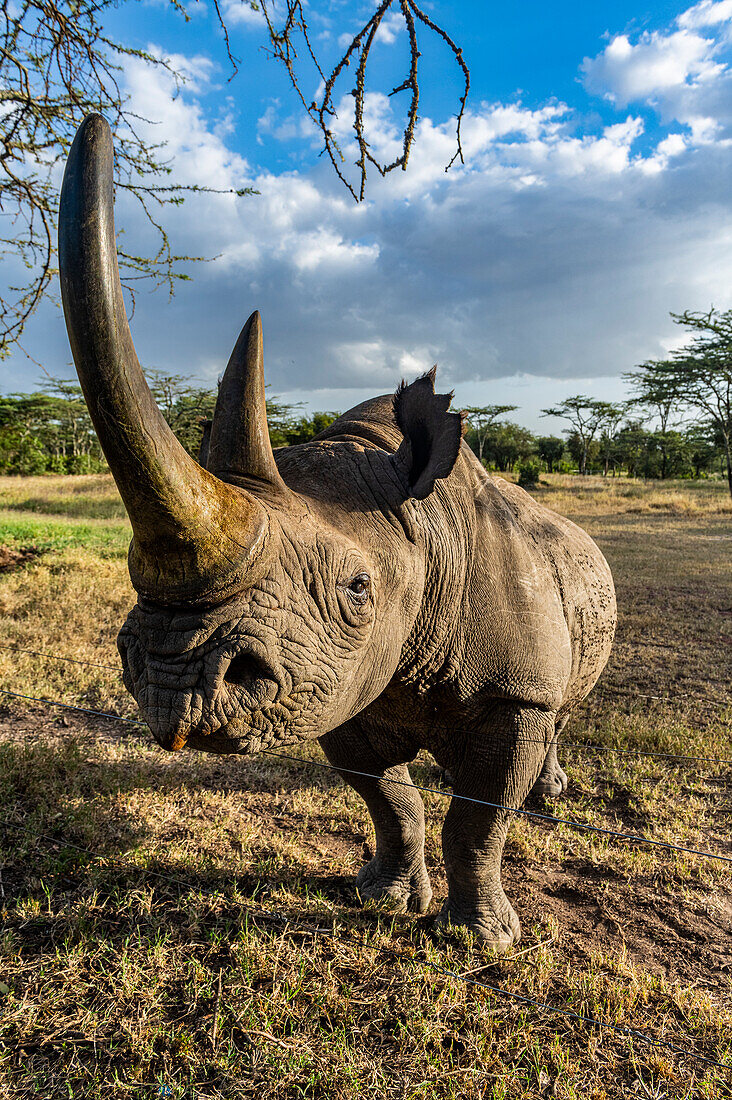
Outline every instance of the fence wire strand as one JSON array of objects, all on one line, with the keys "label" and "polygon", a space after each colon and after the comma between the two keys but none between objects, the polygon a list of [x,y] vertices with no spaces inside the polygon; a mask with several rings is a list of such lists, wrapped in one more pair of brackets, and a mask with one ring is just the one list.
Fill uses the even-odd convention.
[{"label": "fence wire strand", "polygon": [[[697,762],[732,765],[732,758],[713,758],[689,754],[673,754],[650,750],[638,750],[562,740],[561,745],[600,753],[611,752],[622,755],[630,755],[659,758],[669,760],[684,760]],[[1,649],[42,657],[47,659],[63,661],[110,670],[122,675],[123,669],[118,665],[113,666],[4,644],[0,644]],[[121,716],[66,704],[55,701],[26,696],[15,693],[17,697],[80,710],[97,715],[129,721],[138,721],[131,719],[121,719]],[[672,702],[671,697],[650,695],[613,689],[616,695],[665,702]],[[715,710],[719,707],[730,707],[732,703],[714,700],[711,704],[696,700],[697,705],[708,710]],[[594,698],[614,698],[600,687],[595,691]],[[532,744],[544,744],[531,739],[518,739],[515,743]],[[582,701],[585,705],[592,702],[593,695]],[[683,693],[681,697],[694,700],[693,696]],[[0,694],[14,695],[14,693],[0,690]]]},{"label": "fence wire strand", "polygon": [[113,671],[122,674],[122,669],[120,665],[111,665],[55,654],[51,654],[22,647],[0,643],[0,649],[43,658],[77,664],[79,665],[104,669]]},{"label": "fence wire strand", "polygon": [[629,841],[646,844],[665,849],[709,858],[732,864],[732,857],[716,853],[644,837],[569,819],[472,797],[385,776],[333,765],[310,758],[305,759],[292,756],[272,750],[262,749],[263,754],[335,771],[341,774],[347,774],[374,779],[380,782],[387,782],[423,792],[471,803],[554,824],[563,824],[574,828]]},{"label": "fence wire strand", "polygon": [[[678,698],[691,700],[699,708],[714,711],[720,708],[727,708],[732,707],[732,701],[726,700],[711,699],[703,700],[687,692],[678,692],[672,697],[638,692],[608,685],[599,684],[592,695],[583,700],[583,704],[589,704],[593,699],[622,697],[633,698],[671,703]],[[122,667],[118,665],[103,664],[86,660],[5,644],[0,644],[0,649],[41,657],[47,659],[68,662],[110,670],[122,674]],[[719,683],[724,681],[713,681]]]}]

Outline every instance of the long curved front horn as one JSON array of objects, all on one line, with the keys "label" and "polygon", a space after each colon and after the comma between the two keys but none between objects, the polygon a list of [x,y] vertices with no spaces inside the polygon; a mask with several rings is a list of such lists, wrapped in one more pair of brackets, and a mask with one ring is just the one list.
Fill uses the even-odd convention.
[{"label": "long curved front horn", "polygon": [[90,115],[84,120],[74,140],[64,176],[59,214],[59,259],[63,304],[74,361],[94,426],[134,528],[129,558],[131,580],[139,593],[166,604],[197,602],[223,596],[235,588],[251,584],[265,567],[265,548],[269,526],[266,508],[250,494],[220,480],[202,468],[188,455],[162,416],[147,385],[133,346],[119,278],[113,212],[113,148],[111,130],[101,115]]},{"label": "long curved front horn", "polygon": [[263,360],[263,340],[260,314],[256,311],[248,319],[238,338],[220,385],[211,430],[206,467],[224,480],[237,482],[241,479],[253,478],[281,492],[289,492],[277,469],[270,441],[267,422]]}]

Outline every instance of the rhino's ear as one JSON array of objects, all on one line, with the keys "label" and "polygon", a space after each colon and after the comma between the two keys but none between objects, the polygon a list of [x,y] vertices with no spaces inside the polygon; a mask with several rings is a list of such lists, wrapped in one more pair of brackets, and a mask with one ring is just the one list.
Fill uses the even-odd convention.
[{"label": "rhino's ear", "polygon": [[460,413],[448,411],[454,394],[435,394],[434,389],[436,366],[411,384],[401,383],[394,397],[394,414],[396,422],[405,437],[397,452],[397,459],[406,471],[411,497],[422,500],[431,493],[437,480],[449,476],[458,457],[463,431],[463,419]]}]

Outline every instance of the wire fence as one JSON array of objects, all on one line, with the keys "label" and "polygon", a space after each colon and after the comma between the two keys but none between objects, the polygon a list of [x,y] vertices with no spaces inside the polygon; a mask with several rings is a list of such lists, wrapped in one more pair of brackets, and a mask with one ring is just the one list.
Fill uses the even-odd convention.
[{"label": "wire fence", "polygon": [[[732,764],[732,758],[712,757],[690,754],[663,753],[656,750],[642,750],[572,741],[562,739],[561,746],[577,748],[598,753],[609,752],[625,755],[652,757],[669,760],[701,762],[713,764]],[[109,665],[0,643],[0,649],[55,660],[110,670],[122,675],[123,671],[121,665]],[[72,710],[77,710],[99,716],[145,724],[136,719],[122,719],[122,716],[52,700],[44,699],[0,689],[0,693],[56,706],[62,706]],[[625,692],[620,689],[614,689],[617,694],[649,700],[667,702],[674,702],[671,697],[632,692]],[[694,700],[697,704],[713,710],[719,707],[732,707],[732,702],[716,700],[708,704],[701,703],[693,696],[681,693],[680,697]],[[606,693],[596,689],[592,696],[583,703],[590,704],[593,698],[606,698]],[[515,743],[527,743],[545,744],[530,739],[518,739]]]},{"label": "wire fence", "polygon": [[612,699],[616,697],[634,698],[667,703],[672,703],[677,699],[691,700],[698,709],[716,712],[718,708],[732,708],[732,702],[723,700],[701,700],[689,693],[677,692],[672,696],[665,696],[645,693],[604,685],[594,693],[594,698],[608,698]]},{"label": "wire fence", "polygon": [[[335,929],[335,913],[332,927],[317,925],[244,903],[244,907],[249,916],[292,929],[326,937],[340,944],[345,942],[358,948],[372,950],[400,962],[427,969],[442,976],[550,1015],[557,1016],[636,1040],[651,1047],[693,1059],[710,1066],[728,1071],[732,1070],[732,1064],[700,1053],[693,1048],[653,1037],[644,1032],[626,1025],[619,1024],[518,993],[503,986],[489,983],[423,958],[387,946],[364,943],[341,930],[337,933]],[[180,878],[136,866],[132,868],[111,857],[120,868],[140,871],[146,877],[155,878],[190,890],[195,888],[192,883]],[[109,862],[110,857],[62,839],[63,846],[92,858]],[[40,832],[35,838],[58,845],[60,839]],[[23,832],[24,826],[4,820],[2,827]]]},{"label": "wire fence", "polygon": [[[719,861],[732,865],[732,856],[672,843],[574,820],[461,794],[441,788],[430,787],[387,776],[331,764],[311,758],[296,757],[269,749],[260,749],[262,754],[301,764],[309,765],[336,772],[341,775],[351,775],[405,787],[455,800],[482,806],[487,808],[552,824],[562,824],[578,830],[631,842]],[[144,722],[105,712],[0,689],[0,694],[61,707],[144,727]],[[533,741],[528,743],[541,745],[548,750],[549,745],[544,742]]]},{"label": "wire fence", "polygon": [[[732,757],[709,757],[700,755],[667,753],[656,750],[641,750],[581,742],[562,740],[558,743],[563,747],[570,747],[598,753],[609,753],[677,761],[689,761],[715,764],[732,765]],[[7,689],[0,689],[0,694],[12,697],[59,707],[99,717],[123,721],[146,729],[146,724],[142,719],[125,717],[108,711],[101,711],[87,707],[11,691]],[[526,738],[516,738],[512,744],[537,744],[548,748],[547,742]]]},{"label": "wire fence", "polygon": [[51,654],[26,648],[0,643],[0,649],[33,656],[91,667],[99,668],[114,671],[121,675],[123,671],[121,665],[114,665],[106,664],[55,654]]},{"label": "wire fence", "polygon": [[[691,693],[677,692],[672,696],[644,693],[604,684],[595,688],[591,696],[583,700],[583,704],[590,705],[593,700],[605,698],[623,697],[671,703],[680,698],[690,700],[699,708],[714,711],[720,708],[732,708],[732,700],[714,699],[700,699]],[[123,671],[121,665],[104,664],[16,646],[0,642],[0,649],[43,658],[109,670],[122,675]],[[720,679],[714,683],[724,683]]]}]

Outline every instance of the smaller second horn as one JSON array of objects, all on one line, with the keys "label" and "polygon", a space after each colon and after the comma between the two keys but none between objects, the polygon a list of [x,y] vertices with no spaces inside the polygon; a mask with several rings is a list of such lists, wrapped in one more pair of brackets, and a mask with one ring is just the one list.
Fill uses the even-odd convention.
[{"label": "smaller second horn", "polygon": [[263,338],[260,314],[256,310],[248,320],[238,338],[220,385],[211,430],[207,461],[208,469],[222,479],[235,482],[241,479],[254,479],[277,488],[285,487],[276,465],[270,441],[266,411],[263,359]]}]

